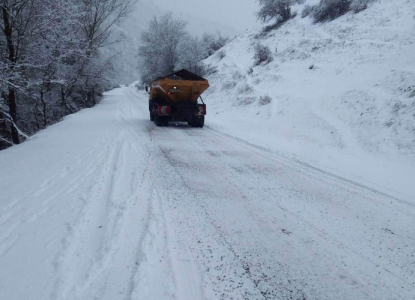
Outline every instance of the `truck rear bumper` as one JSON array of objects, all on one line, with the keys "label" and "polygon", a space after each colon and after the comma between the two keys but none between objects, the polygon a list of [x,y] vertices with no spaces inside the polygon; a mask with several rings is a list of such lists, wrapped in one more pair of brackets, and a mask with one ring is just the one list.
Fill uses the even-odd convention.
[{"label": "truck rear bumper", "polygon": [[206,114],[206,105],[197,103],[192,101],[181,101],[174,103],[159,103],[150,101],[149,106],[151,117],[154,120],[155,116],[162,117],[164,120],[182,122],[192,122],[199,117],[204,117]]}]

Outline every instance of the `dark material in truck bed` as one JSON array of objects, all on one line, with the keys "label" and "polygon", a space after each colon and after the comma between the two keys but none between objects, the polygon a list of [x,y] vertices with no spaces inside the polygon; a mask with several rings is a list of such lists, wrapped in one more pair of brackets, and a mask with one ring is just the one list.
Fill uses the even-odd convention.
[{"label": "dark material in truck bed", "polygon": [[171,80],[183,80],[202,81],[207,81],[206,79],[195,74],[187,70],[183,69],[179,71],[173,73],[156,79],[157,80],[159,80],[167,78]]}]

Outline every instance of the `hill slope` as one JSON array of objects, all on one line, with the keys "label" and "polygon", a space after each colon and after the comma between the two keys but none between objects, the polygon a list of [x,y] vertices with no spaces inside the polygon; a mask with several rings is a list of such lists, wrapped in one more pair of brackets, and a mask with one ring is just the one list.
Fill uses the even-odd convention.
[{"label": "hill slope", "polygon": [[[364,184],[383,189],[396,194],[415,195],[410,179],[414,175],[415,133],[415,32],[414,24],[415,3],[405,0],[375,2],[369,9],[357,14],[350,13],[332,22],[321,24],[313,24],[310,18],[301,18],[300,14],[279,28],[266,34],[255,32],[243,35],[222,49],[226,55],[222,60],[218,53],[205,61],[218,71],[209,77],[212,86],[206,99],[210,106],[210,126],[247,141],[284,153],[301,161]],[[254,46],[258,43],[269,46],[273,54],[274,61],[266,65],[253,66]]]}]

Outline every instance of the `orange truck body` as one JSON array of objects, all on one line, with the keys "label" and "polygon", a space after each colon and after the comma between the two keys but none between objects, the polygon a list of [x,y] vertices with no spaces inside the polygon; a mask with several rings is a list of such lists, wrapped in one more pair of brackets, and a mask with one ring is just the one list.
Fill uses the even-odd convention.
[{"label": "orange truck body", "polygon": [[151,84],[149,94],[149,103],[150,119],[155,122],[157,126],[167,126],[169,121],[185,122],[194,127],[203,127],[204,123],[204,117],[206,114],[206,104],[198,104],[198,100],[201,96],[209,87],[209,82],[205,79],[184,69],[172,74],[155,79]]}]

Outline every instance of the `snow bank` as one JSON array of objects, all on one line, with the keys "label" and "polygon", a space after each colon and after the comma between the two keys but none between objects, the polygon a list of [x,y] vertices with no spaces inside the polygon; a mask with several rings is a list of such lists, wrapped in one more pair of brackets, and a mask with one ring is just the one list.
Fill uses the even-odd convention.
[{"label": "snow bank", "polygon": [[[253,32],[241,36],[223,48],[221,55],[215,54],[205,61],[218,71],[209,76],[211,87],[206,96],[210,115],[206,122],[208,126],[244,140],[298,160],[302,162],[399,197],[414,198],[415,192],[411,179],[415,177],[415,71],[415,30],[414,26],[415,2],[404,0],[379,1],[366,10],[357,14],[350,13],[332,22],[321,24],[313,24],[310,18],[301,18],[300,14],[278,29],[267,33]],[[274,59],[271,63],[254,67],[254,46],[258,43],[269,46]]]}]

